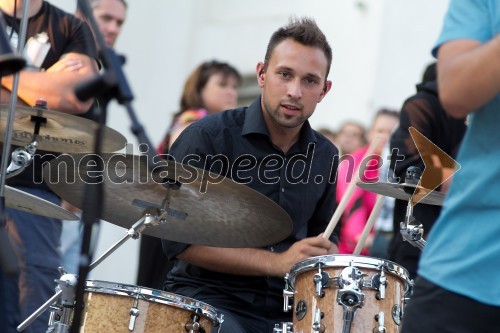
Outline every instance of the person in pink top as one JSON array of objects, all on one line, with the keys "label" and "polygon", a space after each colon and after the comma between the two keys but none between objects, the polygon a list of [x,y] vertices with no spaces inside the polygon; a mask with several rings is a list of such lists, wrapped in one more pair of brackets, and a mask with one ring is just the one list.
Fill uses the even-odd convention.
[{"label": "person in pink top", "polygon": [[[352,254],[355,248],[376,201],[376,194],[356,187],[353,192],[340,219],[340,229],[339,254]],[[351,182],[354,181],[354,174],[360,165],[365,169],[360,175],[360,180],[366,182],[377,182],[379,178],[378,173],[382,163],[388,163],[387,159],[381,156],[381,159],[366,157],[369,147],[369,143],[363,147],[347,155],[344,155],[339,165],[337,177],[337,201],[340,202],[345,194]],[[384,146],[388,140],[392,131],[398,123],[398,112],[386,109],[381,109],[376,114],[374,118],[368,134],[368,142],[371,143],[374,138],[377,137],[378,142],[372,155],[380,155]],[[360,255],[368,255],[371,244],[373,240],[373,234],[367,238]]]}]

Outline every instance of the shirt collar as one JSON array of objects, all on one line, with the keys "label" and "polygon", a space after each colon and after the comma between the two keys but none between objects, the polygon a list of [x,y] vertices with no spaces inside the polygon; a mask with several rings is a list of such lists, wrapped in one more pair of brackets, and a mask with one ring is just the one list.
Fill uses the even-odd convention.
[{"label": "shirt collar", "polygon": [[265,135],[269,137],[269,132],[266,125],[262,114],[261,103],[261,97],[259,97],[246,109],[245,114],[245,118],[243,127],[242,131],[242,135],[253,134],[261,134]]}]

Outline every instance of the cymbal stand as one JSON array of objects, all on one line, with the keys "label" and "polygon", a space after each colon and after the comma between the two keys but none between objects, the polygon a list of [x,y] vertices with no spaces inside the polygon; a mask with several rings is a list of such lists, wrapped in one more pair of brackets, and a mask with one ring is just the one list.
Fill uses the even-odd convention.
[{"label": "cymbal stand", "polygon": [[56,288],[56,295],[60,295],[55,304],[51,306],[51,311],[47,333],[63,333],[68,331],[71,325],[72,313],[74,308],[75,290],[77,279],[75,275],[66,273],[61,267],[60,271],[62,275],[60,279],[55,281],[59,284]]},{"label": "cymbal stand", "polygon": [[[57,281],[56,293],[39,308],[17,327],[17,331],[21,332],[49,308],[51,308],[51,314],[49,322],[49,328],[48,333],[68,333],[71,327],[71,316],[72,310],[75,306],[75,291],[77,284],[77,277],[72,274],[68,274],[61,268],[62,277]],[[89,272],[91,271],[114,252],[130,238],[137,239],[142,231],[146,228],[155,226],[161,223],[162,219],[162,212],[156,208],[150,207],[145,210],[143,216],[128,230],[124,236],[102,254],[102,255],[89,265]],[[59,315],[61,317],[59,321],[57,320]]]},{"label": "cymbal stand", "polygon": [[154,212],[157,208],[148,208],[145,213],[143,217],[134,224],[127,232],[124,236],[107,250],[98,258],[94,262],[89,265],[89,272],[93,269],[115,251],[129,239],[138,239],[139,235],[144,229],[148,227],[157,225],[158,223],[156,222],[159,216],[159,212]]},{"label": "cymbal stand", "polygon": [[404,241],[407,241],[414,246],[422,250],[423,250],[427,242],[422,238],[424,231],[422,223],[417,224],[418,222],[413,215],[413,204],[409,200],[405,217],[405,221],[400,223],[400,232]]}]

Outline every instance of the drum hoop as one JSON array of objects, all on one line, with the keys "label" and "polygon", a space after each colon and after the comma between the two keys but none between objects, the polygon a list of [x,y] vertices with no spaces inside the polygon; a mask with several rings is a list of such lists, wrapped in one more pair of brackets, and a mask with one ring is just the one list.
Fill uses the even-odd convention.
[{"label": "drum hoop", "polygon": [[318,256],[305,259],[293,265],[290,271],[288,280],[292,288],[295,289],[295,278],[300,274],[307,271],[313,270],[318,268],[318,263],[322,263],[324,267],[347,267],[351,265],[360,268],[379,269],[383,266],[386,272],[401,278],[405,283],[405,289],[408,289],[412,284],[411,280],[410,280],[408,271],[403,267],[389,260],[365,256],[357,256],[345,254],[340,254],[336,255],[332,255]]},{"label": "drum hoop", "polygon": [[93,292],[114,295],[132,297],[136,297],[138,293],[142,296],[139,299],[167,305],[187,310],[193,312],[197,309],[201,310],[203,315],[213,321],[214,325],[219,324],[223,321],[218,316],[219,314],[214,307],[201,301],[181,295],[159,290],[133,285],[96,280],[86,280],[85,292]]}]

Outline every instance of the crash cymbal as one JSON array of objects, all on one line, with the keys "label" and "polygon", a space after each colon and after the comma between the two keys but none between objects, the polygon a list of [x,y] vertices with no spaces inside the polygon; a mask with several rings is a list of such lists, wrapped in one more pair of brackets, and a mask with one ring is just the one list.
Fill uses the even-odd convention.
[{"label": "crash cymbal", "polygon": [[[166,222],[157,226],[146,228],[142,233],[153,236],[184,243],[223,247],[256,247],[274,244],[286,238],[293,231],[290,216],[277,204],[262,194],[246,186],[235,182],[228,178],[219,177],[200,169],[177,163],[169,162],[151,172],[147,167],[146,156],[133,156],[121,154],[101,154],[105,166],[102,181],[104,197],[102,211],[100,218],[111,223],[128,229],[141,219],[146,207],[161,208],[168,204]],[[95,167],[89,166],[87,154],[62,155],[48,163],[44,169],[44,180],[52,190],[74,206],[81,208],[86,190],[86,184],[96,180]],[[160,176],[176,182],[163,185]],[[68,165],[56,170],[59,163]]]},{"label": "crash cymbal", "polygon": [[402,200],[409,201],[412,195],[415,190],[422,191],[421,193],[425,194],[422,200],[419,201],[419,203],[442,206],[444,199],[444,194],[440,192],[430,190],[413,184],[405,183],[374,183],[358,182],[357,186],[368,191],[390,197]]},{"label": "crash cymbal", "polygon": [[[81,153],[94,151],[94,145],[95,131],[98,126],[97,123],[88,119],[61,112],[28,107],[16,106],[15,108],[13,124],[13,132],[11,140],[11,145],[24,146],[32,141],[35,128],[35,123],[33,119],[41,119],[42,121],[39,132],[40,138],[38,142],[38,149],[47,151],[67,153]],[[125,147],[126,142],[126,138],[118,132],[108,127],[104,127],[103,134],[102,151],[109,152],[120,150]],[[2,132],[5,131],[8,115],[9,105],[0,104],[0,128]],[[4,140],[3,132],[0,136],[0,140]]]},{"label": "crash cymbal", "polygon": [[79,217],[65,209],[51,202],[21,190],[5,185],[5,205],[7,207],[38,215],[65,220],[79,220]]}]

